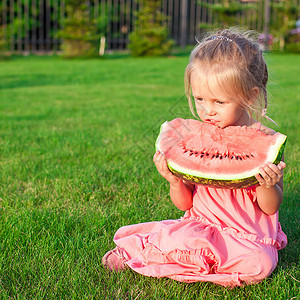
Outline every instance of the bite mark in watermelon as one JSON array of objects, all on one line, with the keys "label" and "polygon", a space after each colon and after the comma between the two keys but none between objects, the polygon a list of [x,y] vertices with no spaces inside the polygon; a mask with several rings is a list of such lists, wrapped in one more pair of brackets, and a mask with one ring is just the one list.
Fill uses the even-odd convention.
[{"label": "bite mark in watermelon", "polygon": [[230,126],[223,129],[216,126],[191,119],[184,119],[178,118],[168,122],[163,123],[158,137],[156,143],[156,149],[165,155],[169,169],[177,176],[194,184],[206,185],[219,188],[246,188],[254,185],[258,182],[254,175],[259,173],[259,168],[263,166],[266,162],[279,163],[282,157],[287,137],[281,133],[277,133],[273,135],[268,135],[257,129],[237,126]]}]

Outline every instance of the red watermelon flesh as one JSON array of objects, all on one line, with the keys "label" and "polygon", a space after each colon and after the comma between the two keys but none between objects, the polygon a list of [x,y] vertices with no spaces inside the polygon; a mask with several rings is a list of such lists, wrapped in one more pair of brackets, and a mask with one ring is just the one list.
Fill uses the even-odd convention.
[{"label": "red watermelon flesh", "polygon": [[224,188],[244,188],[258,183],[254,175],[259,173],[259,168],[269,161],[278,164],[282,156],[286,139],[285,135],[278,133],[271,136],[264,133],[257,129],[237,126],[230,126],[223,129],[216,126],[191,119],[184,119],[178,118],[166,123],[161,126],[161,130],[156,142],[156,149],[165,155],[170,170],[176,175],[192,183]]}]

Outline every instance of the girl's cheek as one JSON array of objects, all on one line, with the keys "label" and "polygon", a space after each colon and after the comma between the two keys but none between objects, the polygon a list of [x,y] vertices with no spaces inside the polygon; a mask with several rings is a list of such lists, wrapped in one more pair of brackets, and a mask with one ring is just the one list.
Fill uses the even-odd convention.
[{"label": "girl's cheek", "polygon": [[205,110],[206,112],[205,107],[203,104],[196,104],[196,109],[199,116],[202,115],[202,116],[205,115]]},{"label": "girl's cheek", "polygon": [[200,117],[203,116],[204,116],[204,110],[202,109],[197,109],[197,113]]},{"label": "girl's cheek", "polygon": [[198,115],[200,115],[198,116],[203,115],[204,111],[203,107],[202,106],[198,104],[198,106],[196,103],[196,109]]}]

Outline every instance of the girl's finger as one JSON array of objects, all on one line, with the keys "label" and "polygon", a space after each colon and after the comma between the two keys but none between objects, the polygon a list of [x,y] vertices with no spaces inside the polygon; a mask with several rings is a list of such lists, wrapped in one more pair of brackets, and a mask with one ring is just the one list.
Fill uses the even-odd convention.
[{"label": "girl's finger", "polygon": [[260,185],[263,181],[263,179],[260,174],[255,174],[255,176],[256,178]]},{"label": "girl's finger", "polygon": [[169,171],[168,164],[167,166],[167,162],[164,158],[163,165],[165,171]]},{"label": "girl's finger", "polygon": [[268,185],[266,181],[261,175],[262,174],[256,174],[255,176],[258,181],[259,185],[264,187],[268,187]]},{"label": "girl's finger", "polygon": [[283,175],[282,174],[281,164],[280,166],[280,164],[276,165],[275,165],[271,163],[269,163],[268,166],[271,170],[279,176]]},{"label": "girl's finger", "polygon": [[286,166],[285,162],[281,161],[280,162],[278,165],[278,168],[282,171]]},{"label": "girl's finger", "polygon": [[265,172],[269,177],[274,179],[278,176],[281,176],[281,172],[277,167],[276,165],[270,164],[271,165],[267,165],[263,168]]},{"label": "girl's finger", "polygon": [[259,171],[261,173],[259,173],[263,180],[267,180],[269,177],[270,176],[266,173],[265,168],[260,168]]},{"label": "girl's finger", "polygon": [[153,161],[156,162],[158,162],[164,159],[164,155],[160,152],[157,151],[154,155],[153,157]]},{"label": "girl's finger", "polygon": [[160,152],[158,151],[154,153],[153,157],[153,161],[157,160],[160,154]]}]

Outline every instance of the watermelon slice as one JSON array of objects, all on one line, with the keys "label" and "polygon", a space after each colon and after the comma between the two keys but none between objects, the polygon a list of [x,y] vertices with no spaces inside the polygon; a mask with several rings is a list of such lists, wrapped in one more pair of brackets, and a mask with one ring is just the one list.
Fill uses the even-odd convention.
[{"label": "watermelon slice", "polygon": [[178,118],[168,122],[163,123],[158,137],[156,143],[156,149],[165,155],[169,169],[177,176],[194,184],[206,185],[219,188],[246,188],[259,183],[254,175],[259,173],[259,168],[267,162],[279,163],[283,153],[286,140],[286,136],[280,133],[272,135],[268,135],[256,129],[237,126],[230,126],[223,129],[216,126],[191,119],[184,119]]}]

